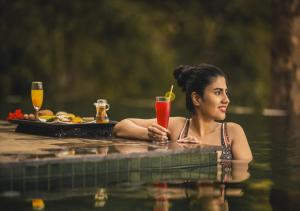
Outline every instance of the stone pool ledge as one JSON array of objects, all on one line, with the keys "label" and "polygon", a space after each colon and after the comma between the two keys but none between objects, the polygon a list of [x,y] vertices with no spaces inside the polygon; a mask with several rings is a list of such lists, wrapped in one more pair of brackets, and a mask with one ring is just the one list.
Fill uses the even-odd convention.
[{"label": "stone pool ledge", "polygon": [[10,123],[5,121],[0,121],[0,167],[10,166],[51,164],[60,163],[104,162],[109,166],[115,166],[115,168],[126,168],[126,170],[142,170],[168,168],[180,168],[198,166],[213,166],[217,164],[217,157],[215,147],[196,147],[195,145],[191,148],[175,143],[171,143],[162,145],[142,141],[112,138],[106,139],[67,138],[57,138],[33,135],[15,132],[16,125]]},{"label": "stone pool ledge", "polygon": [[155,183],[160,181],[174,183],[190,181],[220,181],[220,170],[217,166],[217,158],[216,149],[211,147],[200,147],[184,148],[191,145],[182,146],[175,143],[160,145],[141,141],[112,138],[108,139],[64,138],[56,138],[18,133],[15,132],[16,126],[3,121],[0,124],[0,196],[20,196],[27,199],[40,198],[51,200],[58,196],[57,193],[58,189],[63,196],[73,196],[73,194],[81,195],[84,193],[94,194],[98,187],[109,187],[118,184],[127,184],[134,185]]}]

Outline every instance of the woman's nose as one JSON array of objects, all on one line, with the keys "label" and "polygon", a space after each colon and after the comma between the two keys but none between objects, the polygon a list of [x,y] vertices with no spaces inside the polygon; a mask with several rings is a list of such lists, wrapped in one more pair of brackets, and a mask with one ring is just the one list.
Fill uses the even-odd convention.
[{"label": "woman's nose", "polygon": [[229,104],[230,100],[227,94],[225,93],[222,100],[223,103]]}]

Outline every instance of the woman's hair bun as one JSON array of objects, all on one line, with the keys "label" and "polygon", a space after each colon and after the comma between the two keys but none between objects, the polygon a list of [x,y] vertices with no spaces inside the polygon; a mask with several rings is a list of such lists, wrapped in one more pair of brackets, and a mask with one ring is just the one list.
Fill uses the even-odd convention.
[{"label": "woman's hair bun", "polygon": [[189,77],[189,74],[192,68],[190,67],[192,66],[185,65],[181,65],[174,69],[174,70],[173,74],[175,79],[176,79],[178,86],[182,88],[183,91],[186,91],[186,83]]},{"label": "woman's hair bun", "polygon": [[195,112],[195,108],[191,98],[191,92],[195,92],[201,97],[205,96],[204,95],[204,91],[207,86],[213,82],[213,79],[220,76],[225,78],[225,75],[223,71],[219,68],[213,65],[202,63],[200,64],[192,65],[181,65],[174,69],[173,75],[177,82],[178,86],[182,88],[182,89],[186,94],[186,106],[189,111],[193,113]]}]

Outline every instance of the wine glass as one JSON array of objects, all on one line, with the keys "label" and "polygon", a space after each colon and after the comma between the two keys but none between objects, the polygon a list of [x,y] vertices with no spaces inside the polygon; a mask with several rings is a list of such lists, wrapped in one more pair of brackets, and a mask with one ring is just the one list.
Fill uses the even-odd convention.
[{"label": "wine glass", "polygon": [[41,109],[43,101],[43,86],[42,82],[32,82],[31,91],[31,98],[33,106],[35,111],[35,116],[37,120],[38,118],[38,111]]}]

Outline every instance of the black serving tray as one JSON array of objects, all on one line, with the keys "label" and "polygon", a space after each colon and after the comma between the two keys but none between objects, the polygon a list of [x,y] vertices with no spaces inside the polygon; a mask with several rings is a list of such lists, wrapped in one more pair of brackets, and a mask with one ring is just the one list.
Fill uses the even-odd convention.
[{"label": "black serving tray", "polygon": [[84,137],[88,138],[107,137],[111,137],[113,136],[112,132],[113,128],[118,121],[109,121],[109,123],[67,123],[53,122],[55,123],[42,122],[35,120],[12,120],[11,122],[18,125],[15,131],[25,133],[39,135],[55,137]]}]

